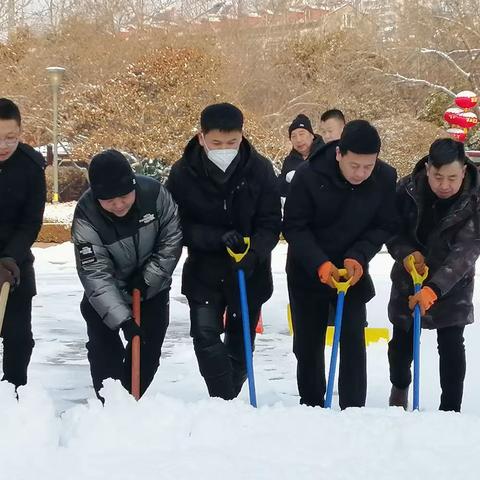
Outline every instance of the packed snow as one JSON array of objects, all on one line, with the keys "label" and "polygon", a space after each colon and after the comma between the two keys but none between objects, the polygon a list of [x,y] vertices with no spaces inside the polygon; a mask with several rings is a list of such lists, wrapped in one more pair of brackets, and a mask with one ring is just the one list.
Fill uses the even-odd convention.
[{"label": "packed snow", "polygon": [[[296,361],[291,351],[292,339],[289,335],[286,314],[287,297],[285,272],[286,244],[280,244],[274,251],[273,262],[275,293],[263,309],[264,334],[257,337],[254,365],[259,409],[254,409],[248,403],[248,389],[246,384],[238,400],[229,402],[209,398],[198,369],[189,334],[188,305],[180,293],[181,263],[175,272],[171,295],[171,319],[158,373],[150,389],[138,403],[116,382],[108,381],[103,393],[106,398],[105,408],[97,401],[92,388],[85,348],[86,328],[79,311],[82,288],[76,276],[72,246],[68,243],[44,249],[35,249],[38,291],[33,310],[36,345],[29,371],[29,385],[20,389],[18,403],[11,385],[0,382],[0,405],[3,415],[0,439],[0,479],[18,480],[156,479],[234,480],[241,479],[393,479],[477,479],[480,465],[480,391],[476,373],[480,360],[478,324],[466,328],[467,374],[462,414],[437,412],[440,395],[435,332],[423,332],[422,340],[421,412],[414,413],[387,407],[389,388],[386,341],[368,347],[368,407],[340,412],[336,395],[333,410],[299,406],[295,376]],[[392,261],[387,253],[380,253],[372,263],[371,268],[378,296],[368,304],[370,326],[387,327],[386,310],[389,291],[389,272]],[[327,365],[330,352],[327,347]]]}]

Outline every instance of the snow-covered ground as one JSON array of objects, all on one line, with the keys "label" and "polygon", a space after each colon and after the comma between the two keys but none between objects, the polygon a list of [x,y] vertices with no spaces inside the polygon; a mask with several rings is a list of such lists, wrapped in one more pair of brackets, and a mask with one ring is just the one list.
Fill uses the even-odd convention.
[{"label": "snow-covered ground", "polygon": [[[424,332],[422,338],[421,412],[413,413],[387,407],[389,384],[385,341],[368,347],[369,376],[367,408],[339,411],[336,397],[332,411],[299,406],[295,376],[295,364],[286,318],[287,291],[284,270],[286,246],[281,243],[274,252],[274,296],[263,308],[264,334],[258,336],[254,362],[259,410],[248,406],[248,390],[245,386],[239,399],[229,402],[209,398],[198,368],[189,336],[188,306],[180,293],[181,264],[176,270],[171,295],[171,320],[160,368],[150,389],[138,404],[115,382],[108,383],[105,390],[106,404],[104,409],[95,398],[91,384],[85,347],[86,331],[79,309],[82,289],[76,275],[71,244],[35,250],[39,294],[34,301],[34,333],[37,342],[32,359],[29,385],[20,390],[20,401],[16,402],[11,386],[0,382],[0,404],[3,414],[0,438],[0,479],[74,480],[79,479],[223,479],[406,479],[478,479],[480,463],[480,391],[476,374],[480,360],[480,336],[478,324],[466,328],[467,361],[468,365],[462,414],[437,412],[439,397],[438,362],[435,333]],[[382,252],[371,264],[378,295],[369,305],[370,326],[388,326],[386,311],[389,289],[390,256]]]}]

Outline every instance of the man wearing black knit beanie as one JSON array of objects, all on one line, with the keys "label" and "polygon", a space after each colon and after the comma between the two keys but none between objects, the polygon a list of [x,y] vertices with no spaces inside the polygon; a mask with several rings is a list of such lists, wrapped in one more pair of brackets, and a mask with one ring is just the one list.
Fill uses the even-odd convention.
[{"label": "man wearing black knit beanie", "polygon": [[[144,393],[152,381],[158,367],[161,349],[169,320],[169,292],[172,274],[181,253],[182,237],[176,205],[168,192],[157,180],[135,174],[125,156],[116,150],[106,150],[94,156],[89,167],[90,189],[80,198],[75,211],[72,229],[72,237],[75,247],[77,270],[85,291],[81,304],[81,312],[87,324],[88,341],[87,348],[94,388],[99,399],[105,401],[99,392],[106,378],[118,379],[127,390],[131,391],[131,346],[133,337],[140,336],[141,341],[140,394]],[[133,321],[131,292],[135,288],[141,291],[142,322],[140,327]],[[120,329],[128,343],[125,349],[119,334]]]},{"label": "man wearing black knit beanie", "polygon": [[336,306],[337,293],[333,281],[339,279],[339,269],[346,269],[351,285],[346,295],[340,340],[339,401],[341,408],[365,406],[366,397],[366,351],[364,331],[366,324],[366,304],[375,294],[372,281],[368,273],[368,264],[397,228],[395,201],[396,170],[378,159],[381,142],[377,130],[365,120],[355,120],[346,125],[339,141],[329,142],[317,151],[297,170],[285,206],[283,233],[289,245],[287,260],[287,279],[294,331],[294,352],[297,358],[297,379],[301,403],[312,406],[323,406],[326,388],[324,352],[329,309]]},{"label": "man wearing black knit beanie", "polygon": [[324,144],[322,137],[315,134],[309,118],[303,114],[299,114],[292,122],[288,129],[289,136],[292,146],[290,153],[285,158],[283,163],[281,172],[278,178],[279,182],[280,193],[282,198],[286,197],[290,189],[290,185],[296,170],[310,155],[316,149]]}]

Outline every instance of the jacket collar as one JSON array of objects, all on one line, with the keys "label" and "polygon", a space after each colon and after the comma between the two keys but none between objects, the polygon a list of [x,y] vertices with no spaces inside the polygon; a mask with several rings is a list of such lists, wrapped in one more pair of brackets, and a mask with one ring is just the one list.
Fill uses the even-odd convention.
[{"label": "jacket collar", "polygon": [[[473,208],[477,208],[480,179],[476,165],[467,158],[466,165],[467,167],[464,181],[461,188],[461,193],[449,209],[449,213],[445,216],[441,223],[441,229],[447,228],[461,221],[468,217],[472,214],[472,208],[466,208],[473,204]],[[428,161],[428,155],[418,161],[413,170],[411,175],[408,176],[405,185],[406,190],[415,201],[419,210],[421,210],[425,199],[427,178],[425,167]]]}]

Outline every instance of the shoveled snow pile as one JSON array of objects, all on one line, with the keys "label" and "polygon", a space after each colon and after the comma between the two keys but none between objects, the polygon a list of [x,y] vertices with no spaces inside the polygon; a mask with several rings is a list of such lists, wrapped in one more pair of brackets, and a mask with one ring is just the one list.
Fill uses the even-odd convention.
[{"label": "shoveled snow pile", "polygon": [[[332,410],[299,406],[295,375],[296,366],[286,320],[285,244],[280,244],[273,253],[274,295],[262,310],[265,333],[257,337],[254,362],[259,409],[249,407],[246,385],[237,400],[229,402],[209,398],[198,368],[189,332],[188,304],[180,292],[182,260],[174,275],[171,294],[171,319],[157,376],[144,397],[137,403],[116,382],[108,381],[103,393],[107,400],[104,408],[96,399],[92,388],[85,346],[87,329],[78,309],[83,290],[76,274],[72,245],[67,243],[51,248],[35,249],[38,293],[34,300],[33,323],[36,343],[29,372],[29,384],[19,390],[19,402],[11,386],[0,381],[0,407],[2,414],[0,442],[0,480],[157,480],[161,479],[184,480],[306,479],[319,480],[478,480],[480,468],[480,388],[476,373],[480,362],[478,325],[465,328],[468,365],[462,414],[438,412],[439,394],[438,357],[434,332],[422,332],[421,412],[414,413],[387,407],[389,388],[386,341],[368,347],[368,390],[367,407],[339,412],[336,394]],[[370,265],[378,296],[369,304],[369,321],[372,326],[387,326],[386,314],[391,258],[383,252]],[[326,348],[327,365],[331,351]]]},{"label": "shoveled snow pile", "polygon": [[107,400],[104,408],[95,400],[67,411],[60,419],[55,415],[52,403],[42,390],[28,388],[21,391],[21,400],[17,403],[9,386],[0,384],[0,406],[3,416],[0,457],[2,478],[47,480],[161,479],[231,480],[258,479],[421,479],[450,480],[455,477],[464,480],[478,479],[480,444],[480,419],[475,416],[432,412],[407,414],[400,409],[352,409],[342,412],[296,406],[286,407],[280,404],[254,409],[240,400],[229,402],[213,399],[191,402],[170,398],[159,394],[147,397],[137,404],[117,383],[109,381],[104,389]]}]

